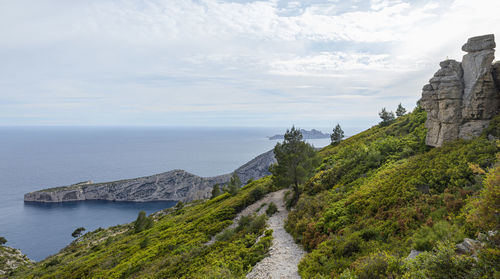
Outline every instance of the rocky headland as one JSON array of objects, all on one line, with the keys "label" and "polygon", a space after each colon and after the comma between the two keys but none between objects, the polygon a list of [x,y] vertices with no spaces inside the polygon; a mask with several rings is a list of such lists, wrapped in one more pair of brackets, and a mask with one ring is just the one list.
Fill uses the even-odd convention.
[{"label": "rocky headland", "polygon": [[462,48],[467,54],[463,56],[462,63],[454,60],[445,60],[440,63],[441,69],[436,72],[427,85],[423,87],[422,97],[420,101],[421,106],[427,111],[427,117],[426,126],[428,130],[426,140],[427,145],[439,147],[445,142],[461,139],[469,139],[479,136],[488,125],[491,119],[498,114],[500,101],[500,61],[492,64],[496,45],[494,39],[494,34],[469,38]]},{"label": "rocky headland", "polygon": [[[310,130],[300,129],[301,134],[302,132],[303,139],[318,139],[329,138],[330,136],[330,134],[324,133],[318,130],[314,129]],[[268,137],[269,140],[279,140],[284,139],[284,135],[280,134],[278,135],[276,135]]]},{"label": "rocky headland", "polygon": [[[143,177],[103,183],[94,183],[91,181],[82,182],[68,186],[51,188],[28,193],[24,195],[24,202],[64,202],[90,200],[127,201],[141,202],[154,201],[178,201],[187,202],[200,199],[210,198],[212,189],[215,184],[225,184],[229,182],[232,174],[227,174],[211,177],[201,177],[182,170],[173,170],[164,173]],[[250,179],[257,179],[269,175],[269,166],[275,162],[274,154],[272,150],[259,155],[234,171],[239,177],[243,184]]]}]

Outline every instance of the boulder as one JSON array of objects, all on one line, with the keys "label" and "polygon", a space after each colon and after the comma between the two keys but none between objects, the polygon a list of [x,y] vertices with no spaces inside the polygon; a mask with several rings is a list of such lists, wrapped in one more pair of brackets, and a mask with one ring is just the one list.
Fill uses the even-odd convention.
[{"label": "boulder", "polygon": [[462,46],[462,50],[466,52],[475,52],[483,50],[492,49],[496,47],[496,45],[493,34],[487,34],[489,35],[485,35],[473,37],[468,39],[467,43]]},{"label": "boulder", "polygon": [[457,244],[455,249],[456,253],[461,254],[476,254],[478,250],[482,247],[482,245],[480,241],[468,238],[465,238],[462,243]]},{"label": "boulder", "polygon": [[422,251],[415,250],[411,250],[409,255],[406,258],[406,260],[411,260],[415,259],[418,255],[422,253]]}]

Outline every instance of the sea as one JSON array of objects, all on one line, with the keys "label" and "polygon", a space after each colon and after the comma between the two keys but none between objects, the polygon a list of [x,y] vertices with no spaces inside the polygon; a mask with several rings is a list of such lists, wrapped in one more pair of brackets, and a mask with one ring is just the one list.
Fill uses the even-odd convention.
[{"label": "sea", "polygon": [[[39,261],[57,252],[72,241],[71,233],[78,227],[84,227],[88,231],[134,221],[139,211],[144,210],[148,214],[176,205],[174,201],[137,203],[131,202],[87,201],[46,204],[23,202],[24,193],[51,187],[63,186],[84,181],[103,182],[151,175],[175,169],[182,169],[200,176],[212,176],[229,173],[258,155],[272,149],[277,141],[266,138],[275,134],[283,134],[285,128],[247,128],[167,127],[0,127],[0,235],[7,239],[7,246],[18,248],[30,258]],[[329,144],[329,139],[309,140],[316,148]],[[326,133],[330,130],[320,129]]]}]

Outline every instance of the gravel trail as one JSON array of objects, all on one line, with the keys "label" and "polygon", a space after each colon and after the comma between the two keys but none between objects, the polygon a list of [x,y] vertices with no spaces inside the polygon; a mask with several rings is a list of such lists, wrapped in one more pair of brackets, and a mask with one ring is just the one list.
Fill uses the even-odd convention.
[{"label": "gravel trail", "polygon": [[[284,204],[283,199],[286,190],[281,190],[269,194],[258,202],[259,204],[254,208],[252,212],[263,203],[267,203],[274,202],[279,211],[269,218],[268,227],[273,230],[273,243],[270,249],[269,256],[265,258],[255,265],[251,272],[247,274],[246,278],[266,278],[279,279],[284,278],[288,279],[301,278],[298,272],[298,264],[305,254],[305,251],[295,243],[291,235],[286,232],[284,228],[284,222],[288,214]],[[262,210],[263,212],[268,206],[264,206]]]}]

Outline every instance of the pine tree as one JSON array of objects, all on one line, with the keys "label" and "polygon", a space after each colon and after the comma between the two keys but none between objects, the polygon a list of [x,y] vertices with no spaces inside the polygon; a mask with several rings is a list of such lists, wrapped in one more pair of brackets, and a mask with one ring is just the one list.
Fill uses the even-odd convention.
[{"label": "pine tree", "polygon": [[134,223],[134,228],[136,233],[143,231],[143,230],[151,228],[153,224],[153,222],[150,218],[146,217],[146,215],[145,211],[140,211],[136,220]]},{"label": "pine tree", "polygon": [[239,189],[242,185],[242,183],[239,177],[236,173],[233,173],[229,183],[228,184],[226,188],[226,191],[232,195],[235,195],[238,191]]},{"label": "pine tree", "polygon": [[406,114],[406,110],[402,105],[401,103],[400,103],[397,108],[396,112],[396,116],[399,117],[400,117]]},{"label": "pine tree", "polygon": [[385,109],[387,108],[383,108],[379,113],[379,117],[383,120],[380,123],[381,126],[386,126],[390,124],[395,118],[393,111],[389,112]]},{"label": "pine tree", "polygon": [[211,199],[212,199],[220,195],[221,193],[220,185],[219,184],[215,184],[213,187],[211,195]]},{"label": "pine tree", "polygon": [[318,157],[313,147],[309,144],[303,141],[303,137],[299,129],[292,127],[291,130],[287,130],[285,134],[283,143],[277,143],[274,149],[274,153],[278,164],[271,165],[270,170],[273,175],[272,179],[275,185],[286,187],[292,186],[294,194],[292,204],[296,202],[300,194],[299,185],[307,179],[318,163]]},{"label": "pine tree", "polygon": [[71,235],[72,237],[77,238],[81,236],[82,234],[86,229],[84,227],[80,227],[76,229],[75,230]]},{"label": "pine tree", "polygon": [[331,137],[331,143],[332,145],[337,144],[341,142],[342,138],[344,138],[344,132],[341,128],[339,124],[337,124],[333,130],[333,131],[330,137]]},{"label": "pine tree", "polygon": [[5,245],[3,244],[7,243],[7,241],[4,237],[0,237],[0,245]]}]

